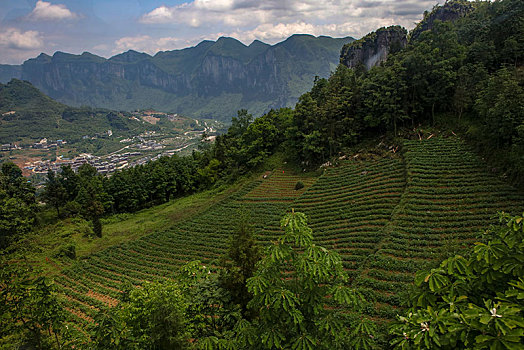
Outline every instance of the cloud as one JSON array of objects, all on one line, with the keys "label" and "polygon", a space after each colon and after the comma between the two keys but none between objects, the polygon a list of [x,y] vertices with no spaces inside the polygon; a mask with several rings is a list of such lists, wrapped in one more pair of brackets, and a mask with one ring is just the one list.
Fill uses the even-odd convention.
[{"label": "cloud", "polygon": [[17,29],[13,28],[7,28],[0,31],[0,47],[8,49],[17,50],[31,50],[38,49],[43,47],[43,41],[41,37],[39,32],[30,30],[23,32]]},{"label": "cloud", "polygon": [[54,5],[49,2],[38,0],[35,7],[29,15],[28,17],[33,20],[46,20],[50,21],[57,20],[70,20],[75,19],[79,17],[78,15],[70,11],[65,5],[59,4]]},{"label": "cloud", "polygon": [[429,9],[437,2],[441,3],[445,0],[355,0],[350,2],[342,0],[267,0],[263,1],[249,0],[196,0],[171,7],[163,5],[145,14],[139,19],[140,23],[151,25],[184,26],[197,29],[201,32],[218,29],[222,33],[240,38],[251,38],[263,40],[281,40],[294,33],[298,32],[317,35],[350,36],[360,37],[379,27],[388,25],[397,24],[412,28],[415,22],[420,19],[424,10]]},{"label": "cloud", "polygon": [[152,55],[160,51],[167,51],[186,47],[197,43],[204,39],[200,37],[192,39],[187,39],[175,37],[169,37],[153,38],[148,35],[138,35],[140,36],[124,37],[117,40],[115,42],[114,48],[112,52],[114,54],[120,53],[124,51],[133,50],[141,52],[145,52]]},{"label": "cloud", "polygon": [[[165,23],[172,20],[173,18],[173,10],[169,8],[166,6],[161,6],[157,8],[156,8],[150,12],[142,16],[141,21],[141,22],[146,23]],[[180,6],[183,6],[187,4],[184,4]]]}]

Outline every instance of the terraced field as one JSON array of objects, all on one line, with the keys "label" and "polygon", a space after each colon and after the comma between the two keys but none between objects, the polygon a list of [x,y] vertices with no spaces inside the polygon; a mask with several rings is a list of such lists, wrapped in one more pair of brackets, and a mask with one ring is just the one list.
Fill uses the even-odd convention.
[{"label": "terraced field", "polygon": [[394,317],[400,304],[399,295],[412,280],[414,273],[432,262],[438,261],[473,242],[488,225],[496,222],[496,213],[501,210],[516,213],[524,211],[524,197],[514,189],[489,174],[482,168],[480,160],[470,152],[460,140],[453,138],[421,141],[405,141],[404,147],[407,175],[406,187],[389,223],[385,226],[381,241],[377,245],[373,254],[359,270],[354,285],[368,290],[367,294],[377,301],[374,311],[376,315],[388,319]]},{"label": "terraced field", "polygon": [[[131,242],[110,248],[76,264],[71,268],[65,270],[55,279],[63,295],[74,320],[83,323],[91,322],[98,309],[116,305],[123,283],[129,282],[139,286],[142,282],[172,277],[178,266],[188,261],[198,260],[211,264],[215,263],[227,247],[229,238],[235,228],[235,219],[241,212],[248,212],[253,221],[257,233],[262,241],[273,239],[278,235],[279,221],[295,198],[304,192],[316,179],[308,176],[297,176],[282,170],[277,170],[246,185],[239,191],[215,205],[203,213],[178,225]],[[295,183],[300,180],[306,187],[295,192]],[[267,198],[261,196],[266,193]]]},{"label": "terraced field", "polygon": [[[403,154],[366,162],[347,161],[338,167],[326,169],[319,178],[296,175],[280,170],[265,174],[201,214],[173,227],[132,242],[110,248],[87,259],[66,270],[56,279],[75,321],[83,323],[91,322],[96,310],[116,305],[123,282],[129,281],[137,286],[145,281],[172,277],[178,265],[196,259],[213,264],[226,249],[228,238],[235,228],[234,219],[241,211],[250,213],[260,244],[265,244],[280,235],[279,222],[283,214],[292,207],[307,214],[317,243],[339,252],[352,279],[350,284],[359,288],[377,307],[371,312],[375,318],[386,320],[392,318],[400,304],[399,294],[411,282],[415,271],[470,243],[494,218],[498,210],[517,212],[524,210],[524,196],[489,174],[480,166],[480,162],[458,138],[435,139],[420,141],[405,141]],[[300,180],[306,187],[295,192],[295,183]]]},{"label": "terraced field", "polygon": [[369,162],[346,162],[341,167],[327,169],[312,188],[298,199],[294,204],[295,210],[303,212],[307,215],[317,243],[331,249],[338,251],[350,276],[355,275],[358,267],[369,255],[374,253],[376,246],[382,239],[384,226],[388,224],[394,209],[399,203],[405,185],[403,164],[401,158],[395,158]]}]

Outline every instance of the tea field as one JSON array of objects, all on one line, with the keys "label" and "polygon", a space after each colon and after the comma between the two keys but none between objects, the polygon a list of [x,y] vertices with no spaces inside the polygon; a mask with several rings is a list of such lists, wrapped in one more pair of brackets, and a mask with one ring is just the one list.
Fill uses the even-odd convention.
[{"label": "tea field", "polygon": [[[488,173],[482,163],[459,138],[433,138],[429,140],[403,141],[402,151],[379,159],[365,161],[345,160],[338,166],[325,169],[322,175],[297,174],[281,169],[263,174],[237,191],[199,214],[173,226],[133,241],[111,247],[88,257],[63,270],[55,280],[67,304],[73,321],[83,323],[91,323],[97,310],[116,305],[124,283],[139,285],[144,282],[172,277],[177,267],[188,261],[197,259],[206,264],[215,264],[227,248],[229,238],[235,228],[235,218],[246,212],[252,220],[259,243],[263,246],[281,234],[279,223],[284,213],[292,208],[307,214],[317,244],[337,251],[342,257],[352,285],[360,290],[374,307],[365,310],[378,320],[392,319],[401,305],[402,293],[411,282],[416,271],[471,244],[488,225],[495,222],[497,211],[520,212],[524,209],[524,196],[496,177]],[[303,182],[304,188],[295,191],[297,181]]]}]

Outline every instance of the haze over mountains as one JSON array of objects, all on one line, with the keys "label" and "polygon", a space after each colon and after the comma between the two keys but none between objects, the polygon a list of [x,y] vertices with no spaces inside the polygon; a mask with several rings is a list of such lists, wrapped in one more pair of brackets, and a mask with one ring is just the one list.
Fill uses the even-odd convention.
[{"label": "haze over mountains", "polygon": [[233,38],[222,37],[215,41],[203,41],[196,46],[180,50],[160,52],[153,56],[131,50],[107,59],[85,52],[80,55],[57,52],[52,56],[42,54],[19,65],[0,65],[0,82],[6,83],[12,78],[27,80],[56,100],[74,106],[84,105],[124,110],[153,108],[199,118],[203,117],[229,120],[240,108],[246,108],[257,116],[270,109],[294,105],[300,95],[310,89],[316,76],[327,77],[338,65],[340,51],[343,45],[354,40],[350,37],[336,38],[297,34],[272,46],[256,40],[248,46]]}]

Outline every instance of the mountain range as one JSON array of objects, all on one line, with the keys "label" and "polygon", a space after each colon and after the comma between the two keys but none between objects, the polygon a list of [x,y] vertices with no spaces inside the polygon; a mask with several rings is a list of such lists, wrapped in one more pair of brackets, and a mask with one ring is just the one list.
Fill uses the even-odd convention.
[{"label": "mountain range", "polygon": [[84,105],[122,110],[129,110],[149,108],[182,114],[198,118],[212,118],[229,121],[238,109],[245,108],[255,115],[260,115],[270,109],[294,105],[299,96],[310,89],[316,76],[326,77],[338,66],[340,51],[344,44],[354,41],[352,37],[338,38],[297,34],[275,45],[269,45],[257,40],[247,46],[234,38],[222,37],[215,41],[203,41],[196,46],[179,50],[159,52],[153,56],[131,50],[107,59],[87,52],[80,55],[57,52],[52,56],[43,53],[18,65],[0,65],[0,82],[5,83],[13,78],[22,79],[30,82],[49,96],[63,103],[73,106]]}]

